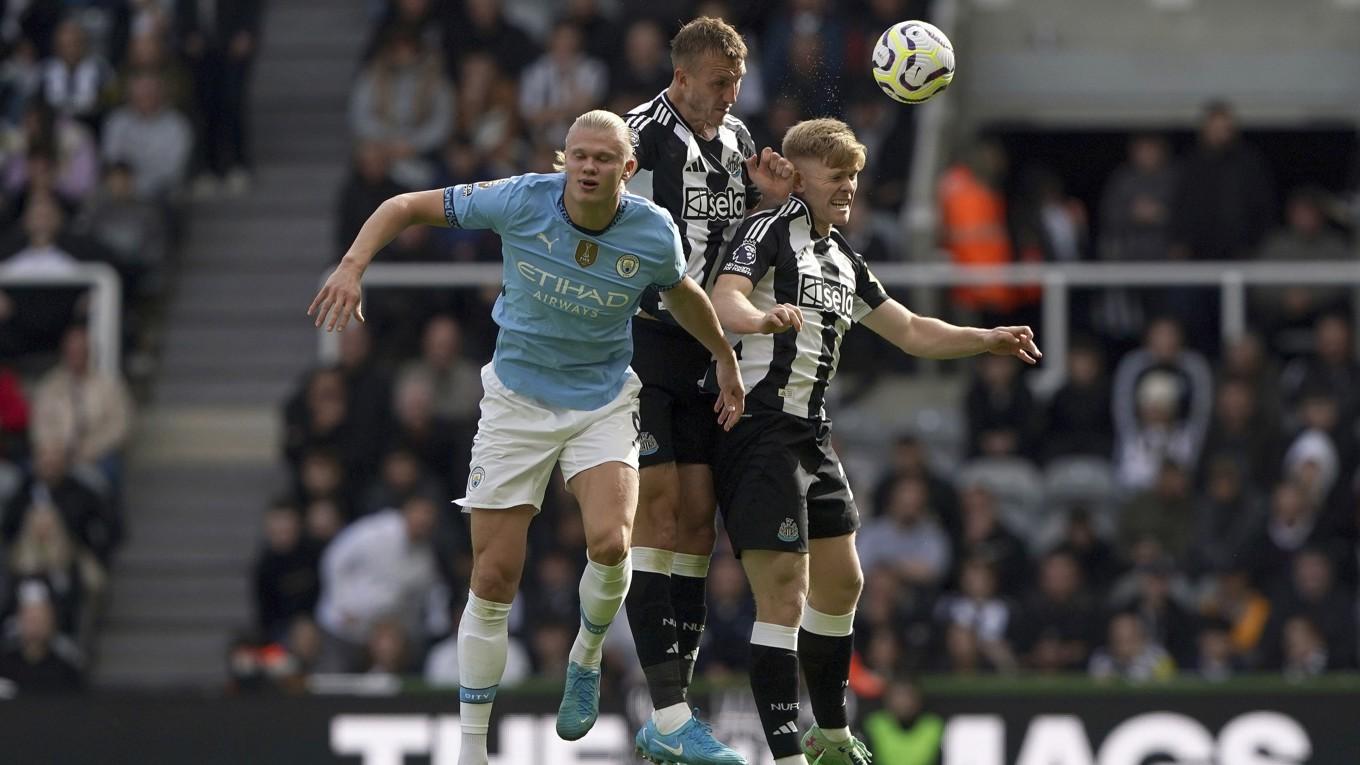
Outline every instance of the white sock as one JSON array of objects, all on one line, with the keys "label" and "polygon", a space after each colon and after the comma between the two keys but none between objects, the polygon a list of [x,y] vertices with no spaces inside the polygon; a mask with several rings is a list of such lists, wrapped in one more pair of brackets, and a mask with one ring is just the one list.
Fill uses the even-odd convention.
[{"label": "white sock", "polygon": [[581,625],[571,651],[570,660],[588,668],[598,668],[601,660],[601,649],[607,630],[625,599],[631,579],[631,558],[626,555],[623,560],[612,566],[603,565],[588,559],[587,566],[582,576],[578,590],[581,604]]},{"label": "white sock", "polygon": [[458,651],[460,694],[460,726],[462,731],[459,765],[486,765],[488,761],[487,748],[487,733],[496,691],[505,669],[508,639],[507,620],[512,604],[484,600],[470,592],[458,632]]},{"label": "white sock", "polygon": [[707,578],[710,566],[710,556],[681,553],[675,553],[673,558],[672,573],[683,576],[694,578]]},{"label": "white sock", "polygon": [[804,755],[798,754],[780,758],[775,761],[775,765],[807,765],[807,761]]},{"label": "white sock", "polygon": [[850,737],[850,732],[848,727],[841,727],[839,728],[822,728],[821,730],[825,737],[830,741],[838,743],[842,743],[848,741]]},{"label": "white sock", "polygon": [[652,719],[661,734],[672,734],[690,720],[692,716],[690,708],[684,703],[679,703],[655,710],[652,714]]}]

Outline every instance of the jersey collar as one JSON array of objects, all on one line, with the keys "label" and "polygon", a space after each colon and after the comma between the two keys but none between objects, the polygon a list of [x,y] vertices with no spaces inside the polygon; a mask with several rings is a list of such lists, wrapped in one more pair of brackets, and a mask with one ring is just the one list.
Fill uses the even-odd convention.
[{"label": "jersey collar", "polygon": [[616,214],[604,228],[599,230],[593,230],[578,224],[572,220],[565,205],[564,194],[559,194],[557,201],[558,212],[562,219],[574,228],[588,235],[598,237],[602,235],[615,225],[622,217],[629,203],[626,197],[621,197]]}]

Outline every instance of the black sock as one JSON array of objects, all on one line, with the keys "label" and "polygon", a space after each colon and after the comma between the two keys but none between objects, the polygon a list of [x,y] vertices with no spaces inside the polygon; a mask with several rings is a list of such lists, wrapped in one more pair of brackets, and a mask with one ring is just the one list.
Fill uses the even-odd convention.
[{"label": "black sock", "polygon": [[840,728],[849,726],[846,704],[846,691],[853,649],[853,636],[826,636],[800,629],[798,639],[800,663],[809,694],[816,723],[821,728]]},{"label": "black sock", "polygon": [[670,598],[677,624],[677,633],[681,667],[681,682],[687,689],[692,680],[700,644],[706,624],[707,609],[705,599],[706,578],[684,576],[672,573],[670,580]]},{"label": "black sock", "polygon": [[799,710],[798,651],[752,643],[750,681],[754,698],[770,752],[775,759],[802,754],[801,743],[797,721]]},{"label": "black sock", "polygon": [[625,604],[629,624],[652,699],[653,706],[658,709],[685,702],[682,667],[677,639],[676,620],[670,603],[671,577],[648,571],[640,571],[635,568]]}]

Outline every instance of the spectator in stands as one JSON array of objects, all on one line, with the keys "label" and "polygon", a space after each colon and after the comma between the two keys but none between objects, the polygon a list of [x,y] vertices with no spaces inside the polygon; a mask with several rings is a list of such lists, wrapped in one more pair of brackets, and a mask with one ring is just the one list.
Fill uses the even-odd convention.
[{"label": "spectator in stands", "polygon": [[1323,674],[1335,666],[1330,651],[1330,647],[1315,623],[1306,616],[1294,616],[1285,622],[1283,629],[1283,649],[1284,657],[1282,669],[1286,678],[1293,681],[1303,681]]},{"label": "spectator in stands", "polygon": [[362,669],[363,649],[374,626],[385,619],[394,619],[411,636],[423,635],[422,625],[426,608],[437,602],[438,577],[429,538],[433,531],[438,505],[434,499],[416,496],[409,499],[400,510],[388,510],[357,520],[333,540],[321,560],[321,592],[316,619],[323,631],[325,645],[320,663],[322,671],[357,671]]},{"label": "spectator in stands", "polygon": [[324,502],[332,503],[343,519],[350,519],[355,515],[352,497],[353,493],[351,485],[358,482],[358,477],[346,471],[340,452],[333,448],[318,446],[307,450],[302,456],[296,478],[297,483],[296,492],[299,502],[309,507],[315,503]]},{"label": "spectator in stands", "polygon": [[7,631],[0,646],[0,678],[14,683],[22,695],[36,695],[79,691],[84,687],[81,653],[73,641],[58,632],[54,607],[44,586],[35,580],[20,588],[18,611],[13,627]]},{"label": "spectator in stands", "polygon": [[284,639],[298,617],[310,616],[316,605],[319,595],[319,570],[320,548],[304,536],[301,514],[290,500],[277,500],[265,511],[263,544],[256,556],[253,574],[257,623],[262,635],[271,641]]},{"label": "spectator in stands", "polygon": [[[624,39],[623,29],[617,24],[601,9],[599,0],[568,0],[564,5],[560,19],[570,23],[580,30],[584,51],[587,55],[602,62],[611,67],[620,62],[621,57],[621,44]],[[664,54],[666,46],[663,36],[660,51]],[[648,93],[644,100],[653,96],[660,88]],[[666,78],[669,82],[669,71]]]},{"label": "spectator in stands", "polygon": [[672,76],[671,63],[667,55],[667,43],[661,27],[656,21],[646,18],[633,20],[629,25],[625,34],[622,58],[611,71],[610,92],[616,96],[632,104],[642,103],[668,87]]},{"label": "spectator in stands", "polygon": [[129,93],[131,78],[138,72],[149,71],[158,73],[162,79],[166,101],[176,110],[185,114],[193,114],[195,106],[193,102],[193,82],[190,73],[178,56],[178,51],[171,51],[165,30],[156,26],[147,26],[136,30],[131,38],[127,57],[121,64],[118,74],[110,90],[110,101],[114,103],[125,101]]},{"label": "spectator in stands", "polygon": [[11,195],[19,195],[27,191],[34,178],[33,159],[38,158],[45,163],[50,179],[47,190],[69,204],[77,203],[94,189],[99,177],[98,152],[90,128],[68,116],[59,114],[45,101],[33,99],[25,110],[22,123],[4,132],[4,189]]},{"label": "spectator in stands", "polygon": [[460,425],[476,422],[482,391],[480,368],[463,354],[463,334],[461,326],[452,316],[441,315],[431,318],[425,326],[422,338],[420,357],[404,365],[398,376],[398,385],[414,375],[425,376],[433,386],[433,405],[436,416]]},{"label": "spectator in stands", "polygon": [[1041,165],[1028,168],[1021,176],[1013,224],[1017,248],[1023,260],[1041,260],[1047,262],[1072,262],[1087,259],[1089,228],[1087,211],[1081,201],[1067,193],[1062,177],[1050,168]]},{"label": "spectator in stands", "polygon": [[186,174],[194,138],[188,120],[165,101],[162,77],[156,72],[139,72],[130,78],[128,104],[115,110],[109,117],[102,133],[102,154],[106,163],[125,162],[133,169],[135,188],[139,196],[150,201],[165,201],[181,187]]},{"label": "spectator in stands", "polygon": [[888,503],[894,486],[899,478],[911,476],[923,480],[927,485],[929,505],[936,510],[942,524],[956,538],[960,527],[957,492],[952,483],[930,465],[925,444],[916,435],[905,433],[897,437],[888,456],[886,471],[878,480],[873,493],[873,515],[881,514]]},{"label": "spectator in stands", "polygon": [[[29,404],[17,375],[4,361],[0,359],[0,461],[14,461],[25,454],[28,446]],[[0,292],[0,304],[6,303],[9,299]]]},{"label": "spectator in stands", "polygon": [[1098,610],[1084,586],[1081,569],[1075,557],[1065,550],[1059,549],[1047,554],[1040,563],[1037,589],[1029,595],[1013,626],[1012,641],[1025,666],[1043,672],[1071,671],[1082,668],[1086,662],[1099,629]]},{"label": "spectator in stands", "polygon": [[246,95],[253,61],[258,50],[263,0],[208,0],[176,0],[174,18],[176,39],[182,54],[192,68],[201,129],[199,146],[204,170],[211,175],[200,188],[206,193],[211,193],[215,178],[224,180],[229,193],[240,194],[248,188],[250,163]]},{"label": "spectator in stands", "polygon": [[1112,456],[1114,428],[1111,413],[1111,392],[1103,358],[1098,345],[1087,339],[1077,339],[1069,348],[1067,363],[1067,379],[1047,402],[1041,450],[1046,461],[1069,456],[1093,456],[1108,460]]},{"label": "spectator in stands", "polygon": [[369,61],[376,55],[383,41],[396,29],[405,29],[417,35],[426,49],[434,51],[439,50],[442,43],[442,27],[440,15],[441,11],[436,11],[435,0],[385,0],[383,4],[382,15],[365,49],[364,60]]},{"label": "spectator in stands", "polygon": [[1173,459],[1163,461],[1154,484],[1150,488],[1136,494],[1120,512],[1118,534],[1118,547],[1127,557],[1132,558],[1134,549],[1143,540],[1152,539],[1177,561],[1186,561],[1195,530],[1195,498],[1188,472]]},{"label": "spectator in stands", "polygon": [[12,581],[22,588],[24,581],[37,580],[47,584],[57,616],[59,629],[64,633],[77,637],[83,636],[88,625],[89,605],[102,593],[106,579],[106,572],[95,557],[75,540],[56,507],[49,503],[30,507],[23,516],[16,535],[9,539],[8,562]]},{"label": "spectator in stands", "polygon": [[1327,666],[1332,669],[1355,669],[1357,628],[1354,596],[1336,583],[1333,563],[1325,550],[1311,546],[1299,552],[1292,561],[1292,577],[1280,587],[1281,591],[1274,599],[1270,621],[1265,628],[1265,667],[1274,668],[1289,661],[1289,622],[1298,617],[1306,618],[1319,634],[1328,657]]},{"label": "spectator in stands", "polygon": [[171,245],[168,222],[163,210],[158,206],[137,196],[132,168],[127,163],[119,162],[107,166],[101,188],[90,198],[74,224],[75,231],[90,237],[114,256],[113,263],[124,280],[126,294],[142,297],[160,294],[164,287],[165,270]]},{"label": "spectator in stands", "polygon": [[356,143],[350,173],[341,190],[336,217],[336,244],[333,254],[336,259],[342,256],[357,235],[364,221],[387,199],[407,190],[391,178],[392,163],[386,145],[378,141],[364,140]]},{"label": "spectator in stands", "polygon": [[331,499],[319,499],[307,503],[304,515],[304,522],[307,538],[323,552],[344,526],[346,516],[336,501]]},{"label": "spectator in stands", "polygon": [[1102,260],[1151,261],[1165,260],[1168,256],[1169,232],[1177,175],[1170,163],[1169,149],[1165,138],[1159,135],[1142,133],[1136,135],[1130,140],[1127,160],[1111,174],[1101,198],[1101,244],[1099,250]]},{"label": "spectator in stands", "polygon": [[897,481],[881,516],[865,523],[856,541],[862,568],[867,572],[879,567],[886,567],[895,572],[905,584],[929,589],[941,585],[949,569],[951,558],[949,539],[932,515],[926,483],[918,478],[906,477]]},{"label": "spectator in stands", "polygon": [[461,60],[467,56],[480,53],[489,54],[494,58],[499,70],[517,78],[539,49],[530,36],[519,26],[507,18],[503,11],[503,0],[465,0],[461,12],[448,13],[444,48],[449,56],[448,71],[458,71]]},{"label": "spectator in stands", "polygon": [[1081,569],[1083,579],[1094,590],[1103,592],[1110,586],[1121,571],[1121,566],[1117,553],[1113,547],[1097,530],[1091,509],[1082,505],[1076,505],[1070,510],[1061,541],[1053,549],[1060,549],[1073,556]]},{"label": "spectator in stands", "polygon": [[[284,406],[284,454],[295,470],[299,470],[304,453],[319,446],[334,449],[347,456],[352,455],[354,438],[349,425],[348,395],[343,374],[339,368],[332,367],[313,370],[305,383],[300,400],[295,396]],[[354,462],[343,457],[344,462]]]},{"label": "spectator in stands", "polygon": [[581,29],[569,22],[559,22],[554,27],[549,39],[547,52],[525,70],[521,78],[519,108],[535,141],[550,146],[559,146],[571,122],[576,116],[601,104],[608,84],[608,70],[603,62],[585,54]]},{"label": "spectator in stands", "polygon": [[1326,545],[1330,537],[1329,533],[1318,526],[1318,509],[1311,501],[1307,490],[1296,482],[1286,480],[1277,485],[1272,496],[1269,520],[1247,547],[1246,559],[1251,567],[1253,581],[1264,590],[1289,577],[1291,559],[1299,551],[1310,545],[1317,544]]},{"label": "spectator in stands", "polygon": [[708,602],[707,623],[698,657],[698,672],[707,678],[718,678],[745,671],[750,665],[749,637],[750,627],[754,617],[754,608],[741,566],[730,554],[714,555],[708,581]]},{"label": "spectator in stands", "polygon": [[1193,514],[1195,529],[1191,547],[1190,572],[1197,573],[1224,569],[1243,554],[1248,543],[1258,534],[1266,519],[1266,509],[1264,503],[1252,484],[1247,481],[1247,473],[1239,461],[1224,453],[1219,453],[1209,461],[1203,497],[1199,499]]},{"label": "spectator in stands", "polygon": [[1148,635],[1142,621],[1134,613],[1118,613],[1109,621],[1107,644],[1096,650],[1091,658],[1089,669],[1091,676],[1099,680],[1122,679],[1131,682],[1165,681],[1173,677],[1176,671],[1176,664],[1165,648]]},{"label": "spectator in stands", "polygon": [[1183,161],[1171,207],[1171,255],[1179,259],[1214,260],[1244,260],[1253,253],[1276,218],[1273,184],[1265,161],[1258,149],[1240,138],[1236,116],[1230,104],[1217,100],[1206,107],[1200,127],[1199,146]]},{"label": "spectator in stands", "polygon": [[975,556],[983,557],[991,561],[996,568],[1002,592],[1012,598],[1022,596],[1029,584],[1029,561],[1024,541],[1001,522],[995,495],[982,485],[966,486],[960,496],[961,504],[962,533],[957,545],[957,559]]},{"label": "spectator in stands", "polygon": [[1350,467],[1351,460],[1343,457],[1332,434],[1336,421],[1336,404],[1326,393],[1315,393],[1305,399],[1302,409],[1328,412],[1323,417],[1330,427],[1319,427],[1306,423],[1304,428],[1290,444],[1285,453],[1284,474],[1287,479],[1297,484],[1306,492],[1309,502],[1319,509],[1319,520],[1326,531],[1332,531],[1345,523],[1332,511],[1339,499],[1346,503],[1349,486],[1338,485],[1344,469]]},{"label": "spectator in stands", "polygon": [[53,53],[42,65],[42,89],[45,100],[61,115],[75,118],[96,127],[100,121],[104,95],[112,80],[112,71],[108,62],[90,49],[87,33],[76,16],[72,15],[60,23],[55,31]]},{"label": "spectator in stands", "polygon": [[1259,662],[1262,638],[1272,612],[1272,603],[1252,586],[1247,570],[1230,568],[1221,571],[1212,577],[1203,593],[1199,610],[1202,617],[1209,620],[1220,620],[1226,625],[1232,656],[1244,666],[1251,667]]},{"label": "spectator in stands", "polygon": [[905,677],[894,677],[888,684],[884,697],[884,707],[865,718],[864,727],[868,745],[876,761],[898,765],[933,765],[939,761],[944,730],[944,721],[940,715],[930,711],[925,707],[919,689]]},{"label": "spectator in stands", "polygon": [[43,72],[39,49],[32,38],[25,37],[15,41],[13,47],[4,46],[6,53],[0,60],[0,121],[7,123],[18,123],[26,107],[35,101],[42,101]]},{"label": "spectator in stands", "polygon": [[1214,405],[1214,415],[1202,452],[1201,466],[1209,467],[1217,460],[1223,460],[1235,465],[1241,476],[1255,488],[1262,489],[1273,485],[1280,472],[1280,425],[1270,414],[1271,410],[1260,403],[1250,382],[1242,378],[1228,377],[1219,382]]},{"label": "spectator in stands", "polygon": [[383,459],[378,478],[370,485],[358,509],[361,514],[369,514],[389,507],[398,506],[408,497],[414,494],[423,494],[429,496],[446,496],[450,488],[428,473],[417,455],[408,449],[397,447],[388,452]]},{"label": "spectator in stands", "polygon": [[1162,317],[1149,324],[1142,347],[1125,355],[1116,368],[1112,401],[1116,440],[1116,472],[1121,485],[1132,489],[1145,488],[1153,483],[1164,460],[1168,458],[1193,471],[1207,431],[1212,411],[1213,379],[1209,365],[1202,354],[1184,347],[1181,328],[1175,321]]},{"label": "spectator in stands", "polygon": [[798,102],[800,114],[839,116],[839,100],[836,96],[837,85],[843,73],[846,59],[846,15],[825,0],[794,0],[771,15],[767,29],[762,36],[760,61],[769,93],[792,97]]},{"label": "spectator in stands", "polygon": [[92,465],[98,469],[116,495],[121,482],[122,450],[128,438],[134,413],[132,398],[126,383],[118,373],[91,366],[90,334],[85,326],[77,324],[67,329],[62,341],[59,364],[41,378],[35,390],[32,436],[35,449],[50,444],[66,451],[71,465]]},{"label": "spectator in stands", "polygon": [[122,539],[122,522],[112,505],[93,488],[103,484],[97,475],[92,481],[87,477],[83,480],[69,472],[66,451],[58,445],[48,443],[35,448],[32,473],[9,499],[4,509],[3,522],[0,526],[0,535],[11,540],[16,537],[30,512],[49,507],[56,510],[74,542],[93,553],[102,565],[107,565],[116,546]]},{"label": "spectator in stands", "polygon": [[368,674],[379,674],[399,677],[406,674],[411,667],[410,650],[407,637],[400,623],[390,620],[381,620],[370,630],[366,646],[367,660],[364,672]]},{"label": "spectator in stands", "polygon": [[1173,578],[1177,575],[1173,561],[1163,556],[1136,567],[1134,587],[1130,592],[1113,600],[1116,610],[1133,613],[1140,619],[1149,638],[1166,648],[1178,665],[1193,665],[1196,654],[1195,620],[1188,610],[1183,607],[1173,592]]},{"label": "spectator in stands", "polygon": [[[960,161],[948,168],[940,180],[937,193],[942,237],[954,263],[965,266],[995,266],[1009,264],[1015,260],[1007,227],[1006,202],[1001,190],[1007,167],[1007,158],[1001,143],[984,138],[969,145]],[[960,287],[952,289],[952,298],[955,308],[982,313],[984,322],[1001,323],[1020,308],[1033,303],[1035,299],[1023,288],[996,284]]]},{"label": "spectator in stands", "polygon": [[1281,375],[1281,393],[1287,405],[1296,406],[1306,390],[1327,390],[1339,405],[1338,417],[1341,422],[1352,422],[1360,413],[1360,363],[1355,359],[1350,322],[1341,314],[1328,314],[1320,318],[1314,326],[1313,354],[1294,359],[1284,369]]},{"label": "spectator in stands", "polygon": [[969,429],[968,455],[972,457],[1028,457],[1037,453],[1042,427],[1041,410],[1022,377],[1018,366],[1001,356],[983,356],[975,361],[975,374],[965,398],[964,407]]},{"label": "spectator in stands", "polygon": [[525,603],[529,613],[534,614],[534,619],[569,624],[578,613],[577,594],[580,572],[564,551],[553,550],[536,557],[531,576],[526,583]]},{"label": "spectator in stands", "polygon": [[1221,619],[1206,619],[1200,628],[1196,639],[1197,647],[1196,659],[1193,665],[1195,673],[1202,679],[1212,682],[1222,682],[1247,670],[1247,665],[1234,651],[1231,639],[1230,628],[1227,622]]},{"label": "spectator in stands", "polygon": [[[1349,290],[1344,286],[1286,285],[1276,287],[1264,287],[1253,290],[1251,305],[1253,320],[1266,329],[1275,350],[1291,356],[1308,349],[1309,329],[1322,314],[1349,308]],[[1303,187],[1291,193],[1286,206],[1286,226],[1270,235],[1257,253],[1258,259],[1270,262],[1355,260],[1355,251],[1336,230],[1329,227],[1326,210],[1326,192],[1317,187]]]},{"label": "spectator in stands", "polygon": [[22,221],[23,232],[26,236],[26,244],[4,260],[4,269],[11,274],[61,274],[71,272],[77,261],[58,241],[64,224],[64,213],[57,199],[49,194],[32,197],[27,201]]},{"label": "spectator in stands", "polygon": [[461,487],[465,482],[456,479],[466,468],[471,439],[452,423],[436,414],[434,382],[425,374],[407,375],[395,386],[394,397],[395,427],[387,446],[408,448],[418,456],[427,472],[451,487]]},{"label": "spectator in stands", "polygon": [[990,561],[984,558],[972,557],[963,563],[959,577],[959,590],[942,596],[936,607],[936,619],[947,629],[958,627],[971,632],[976,642],[978,652],[992,671],[1011,672],[1018,665],[1007,639],[1012,613],[1010,604],[998,595],[997,574]]},{"label": "spectator in stands", "polygon": [[349,123],[356,138],[381,144],[392,161],[392,178],[407,188],[428,188],[434,174],[434,167],[429,158],[445,141],[454,123],[454,99],[451,87],[433,53],[424,48],[420,36],[407,29],[394,29],[385,39],[372,63],[360,74],[349,103]]}]

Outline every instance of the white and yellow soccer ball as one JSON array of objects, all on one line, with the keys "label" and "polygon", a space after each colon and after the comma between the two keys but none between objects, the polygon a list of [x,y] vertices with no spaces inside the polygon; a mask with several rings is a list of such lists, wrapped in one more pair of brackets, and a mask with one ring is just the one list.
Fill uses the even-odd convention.
[{"label": "white and yellow soccer ball", "polygon": [[879,87],[891,98],[902,103],[912,104],[924,102],[945,89],[952,80],[956,68],[952,43],[937,27],[919,20],[898,22],[890,27],[880,37],[872,54],[872,74]]}]

